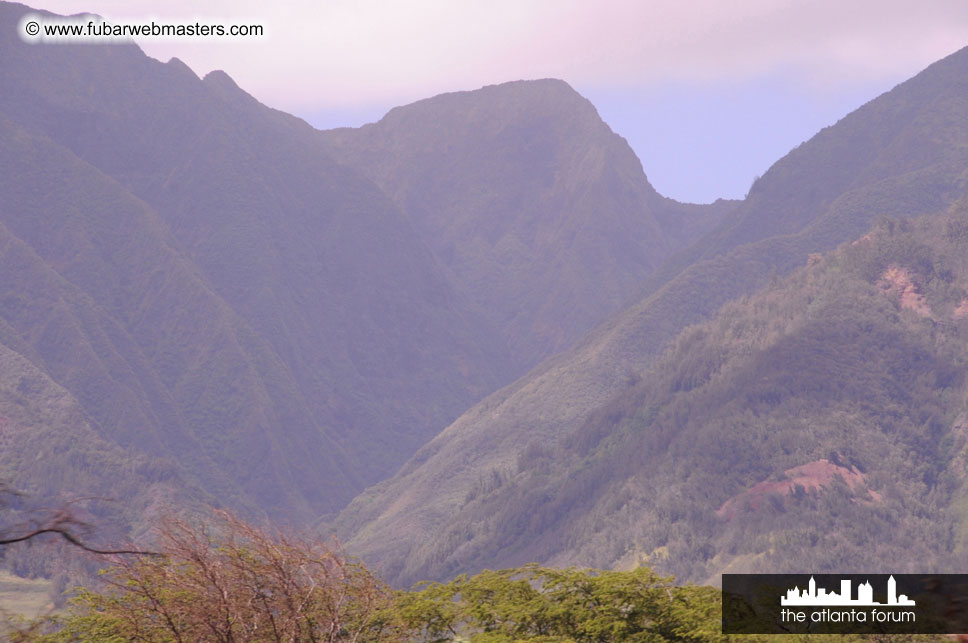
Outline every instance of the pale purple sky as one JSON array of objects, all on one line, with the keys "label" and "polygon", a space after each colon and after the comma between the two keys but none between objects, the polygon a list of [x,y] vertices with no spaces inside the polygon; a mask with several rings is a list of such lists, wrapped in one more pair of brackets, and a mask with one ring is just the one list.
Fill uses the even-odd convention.
[{"label": "pale purple sky", "polygon": [[200,75],[223,68],[246,90],[268,105],[299,115],[318,127],[354,126],[380,118],[389,108],[436,94],[524,78],[561,77],[595,103],[606,122],[635,148],[652,183],[662,194],[686,201],[709,201],[719,197],[742,198],[753,179],[786,152],[827,125],[936,60],[968,44],[968,0],[736,0],[489,0],[278,0],[273,2],[246,0],[47,0],[36,7],[64,14],[93,12],[114,20],[165,20],[263,24],[268,36],[257,40],[139,40],[146,53],[162,60],[177,55]]}]

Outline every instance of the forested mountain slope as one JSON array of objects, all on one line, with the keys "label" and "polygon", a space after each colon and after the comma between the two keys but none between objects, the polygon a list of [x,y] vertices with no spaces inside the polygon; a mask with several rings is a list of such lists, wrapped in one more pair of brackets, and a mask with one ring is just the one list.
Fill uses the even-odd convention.
[{"label": "forested mountain slope", "polygon": [[[142,458],[165,470],[165,481],[188,496],[296,524],[338,511],[365,486],[391,475],[407,458],[469,406],[512,380],[541,355],[564,348],[584,329],[606,317],[663,257],[702,234],[730,204],[707,207],[668,203],[651,190],[633,154],[584,100],[561,82],[509,83],[496,104],[489,89],[460,95],[461,107],[505,128],[494,176],[465,165],[466,176],[448,175],[447,200],[472,204],[482,193],[501,203],[521,200],[535,205],[509,221],[474,208],[455,239],[465,272],[455,269],[445,248],[360,168],[333,159],[333,136],[257,102],[220,71],[200,79],[177,58],[163,64],[146,56],[134,45],[30,45],[18,39],[16,23],[29,8],[5,1],[0,10],[0,345],[70,397],[106,459]],[[537,281],[514,280],[515,314],[493,315],[492,305],[510,295],[508,280],[487,277],[488,271],[526,274],[536,248],[564,244]],[[400,141],[399,160],[424,178],[453,163],[446,150],[416,139]],[[478,121],[456,119],[436,137],[469,154],[480,145]],[[13,486],[55,493],[39,470],[16,456],[4,473]],[[63,491],[81,494],[101,488],[89,458],[67,459],[63,480],[86,481]],[[139,502],[154,486],[149,474],[119,487],[119,502]],[[558,166],[570,173],[565,186],[526,194]],[[477,267],[466,251],[498,239],[519,239],[483,250]],[[500,194],[505,166],[513,168],[519,183]],[[580,317],[553,328],[555,313],[575,309]],[[534,105],[557,129],[548,130],[528,115]],[[582,125],[560,147],[553,139],[575,122]],[[0,418],[16,410],[0,399]],[[599,290],[605,298],[585,300]]]},{"label": "forested mountain slope", "polygon": [[571,346],[581,335],[632,300],[644,278],[674,252],[693,242],[722,219],[736,203],[723,201],[708,205],[682,204],[660,196],[649,183],[631,147],[602,121],[593,105],[561,80],[515,81],[471,91],[445,94],[391,110],[381,121],[356,129],[331,130],[321,133],[335,156],[374,180],[394,200],[447,269],[460,289],[468,293],[506,338],[521,368],[531,368],[541,359]]},{"label": "forested mountain slope", "polygon": [[[968,106],[968,50],[961,50],[853,113],[779,160],[754,187],[748,199],[703,240],[658,270],[643,298],[587,335],[574,350],[543,363],[527,376],[477,404],[420,451],[394,478],[368,490],[340,515],[339,527],[357,550],[399,580],[414,580],[427,576],[443,577],[484,562],[461,549],[477,536],[467,530],[465,503],[480,485],[497,484],[501,471],[515,469],[517,459],[530,443],[549,450],[586,423],[609,400],[651,368],[658,354],[688,325],[709,317],[727,301],[759,289],[806,261],[809,254],[858,238],[879,217],[940,211],[968,190],[963,171],[968,164],[968,147],[964,146]],[[851,161],[842,166],[850,180],[819,180],[847,155]]]},{"label": "forested mountain slope", "polygon": [[3,137],[0,219],[7,242],[2,340],[75,395],[101,436],[117,444],[174,459],[220,498],[241,500],[281,518],[302,519],[341,507],[364,482],[378,480],[458,412],[507,378],[507,352],[496,332],[477,320],[405,219],[370,181],[329,159],[306,124],[256,103],[220,72],[201,80],[177,60],[161,65],[132,46],[30,46],[17,39],[14,25],[26,8],[6,2],[0,8],[4,28],[0,44],[0,133]]},{"label": "forested mountain slope", "polygon": [[[470,469],[475,478],[440,475],[434,482],[446,490],[454,513],[445,520],[424,509],[402,521],[417,485],[403,491],[400,503],[381,518],[409,529],[436,520],[437,529],[409,549],[405,558],[386,556],[385,570],[400,582],[534,560],[560,565],[629,566],[642,563],[683,578],[704,580],[723,571],[951,569],[966,562],[965,469],[968,416],[968,202],[961,201],[948,214],[882,222],[873,232],[827,256],[813,255],[808,265],[750,297],[726,305],[711,321],[685,329],[652,367],[630,379],[592,412],[560,435],[530,433],[522,448],[488,460],[488,469]],[[427,461],[446,456],[460,462],[443,434]],[[355,544],[372,546],[379,531],[360,530]],[[403,473],[418,480],[419,462]]]}]

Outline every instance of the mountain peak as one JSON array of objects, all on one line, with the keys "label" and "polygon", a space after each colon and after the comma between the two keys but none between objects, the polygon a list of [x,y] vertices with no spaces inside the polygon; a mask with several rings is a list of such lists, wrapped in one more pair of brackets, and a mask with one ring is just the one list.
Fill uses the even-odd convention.
[{"label": "mountain peak", "polygon": [[566,118],[597,127],[604,125],[594,106],[563,80],[550,78],[533,80],[517,80],[494,85],[489,85],[473,90],[446,93],[392,109],[380,122],[391,126],[415,118],[454,118],[475,128],[484,120],[496,123],[512,122],[522,118],[537,119],[559,119]]},{"label": "mountain peak", "polygon": [[180,59],[176,57],[171,57],[166,64],[169,69],[174,70],[182,74],[189,74],[196,79],[198,78],[194,71],[185,63]]},{"label": "mountain peak", "polygon": [[335,158],[368,176],[393,199],[482,311],[496,328],[501,328],[522,370],[559,351],[629,301],[646,275],[674,250],[689,217],[662,200],[649,183],[633,150],[603,122],[592,104],[561,79],[515,81],[441,95],[396,108],[375,124],[323,134]]},{"label": "mountain peak", "polygon": [[214,91],[224,100],[230,103],[257,102],[255,98],[238,86],[234,80],[224,70],[213,70],[203,77],[204,84]]},{"label": "mountain peak", "polygon": [[[203,81],[209,84],[210,86],[233,91],[242,91],[232,78],[223,70],[213,70],[204,76]],[[172,61],[177,61],[177,58],[173,58]]]},{"label": "mountain peak", "polygon": [[[562,79],[552,78],[545,78],[541,79],[523,79],[482,86],[479,92],[496,92],[514,93],[524,96],[532,96],[536,97],[554,95],[560,98],[572,98],[587,102],[571,85]],[[463,93],[474,93],[472,92],[459,92]]]}]

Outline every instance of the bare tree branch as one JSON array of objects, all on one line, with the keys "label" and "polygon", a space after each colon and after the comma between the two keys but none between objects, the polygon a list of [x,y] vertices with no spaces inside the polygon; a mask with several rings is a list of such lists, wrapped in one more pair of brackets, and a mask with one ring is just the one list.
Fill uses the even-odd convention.
[{"label": "bare tree branch", "polygon": [[23,535],[11,538],[0,539],[0,545],[6,545],[26,541],[43,534],[50,533],[58,534],[67,541],[73,545],[87,552],[104,555],[140,555],[163,556],[163,553],[144,550],[128,550],[124,549],[114,550],[99,549],[85,544],[69,531],[62,528],[52,527],[36,529]]},{"label": "bare tree branch", "polygon": [[[88,524],[80,520],[66,507],[62,507],[54,511],[53,515],[42,521],[35,521],[33,525],[26,525],[19,528],[25,532],[14,536],[0,535],[0,546],[13,544],[28,541],[44,534],[57,534],[72,545],[90,553],[102,555],[138,555],[159,556],[163,554],[154,551],[131,549],[102,549],[88,544],[75,532],[79,529],[84,530],[91,528]],[[3,489],[7,493],[16,493],[7,489]]]}]

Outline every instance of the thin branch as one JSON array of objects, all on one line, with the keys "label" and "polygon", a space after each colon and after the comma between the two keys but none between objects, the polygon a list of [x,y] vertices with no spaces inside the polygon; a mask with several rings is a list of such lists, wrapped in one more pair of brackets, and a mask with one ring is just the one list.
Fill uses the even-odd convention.
[{"label": "thin branch", "polygon": [[150,551],[138,550],[106,550],[95,548],[84,543],[66,529],[58,527],[47,527],[37,529],[26,534],[17,537],[0,539],[0,546],[21,542],[28,540],[47,533],[51,533],[58,534],[73,545],[87,552],[104,555],[135,555],[164,556],[163,553]]},{"label": "thin branch", "polygon": [[[102,555],[163,555],[157,552],[128,549],[107,550],[94,547],[83,542],[79,536],[75,535],[73,529],[89,530],[89,525],[79,520],[69,509],[61,507],[45,520],[38,520],[33,522],[34,528],[22,535],[14,536],[0,537],[0,546],[23,542],[48,533],[57,534],[73,545],[87,552]],[[23,525],[20,529],[31,529],[27,525]]]}]

